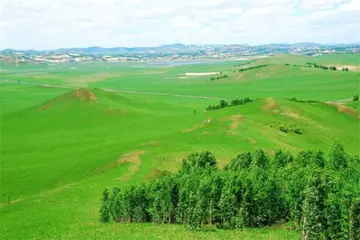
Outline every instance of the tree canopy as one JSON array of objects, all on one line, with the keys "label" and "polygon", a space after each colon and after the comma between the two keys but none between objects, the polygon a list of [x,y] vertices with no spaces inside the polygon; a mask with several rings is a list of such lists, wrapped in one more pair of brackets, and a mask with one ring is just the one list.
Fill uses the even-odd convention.
[{"label": "tree canopy", "polygon": [[345,152],[344,148],[340,143],[335,142],[328,157],[321,151],[305,150],[295,156],[288,151],[278,150],[271,156],[262,150],[240,153],[222,169],[218,168],[215,156],[211,152],[194,153],[185,158],[177,174],[163,176],[149,182],[122,188],[114,188],[110,194],[106,188],[102,195],[100,210],[100,221],[105,222],[152,222],[164,224],[178,223],[186,225],[190,229],[199,229],[206,225],[214,225],[218,228],[229,229],[240,229],[244,227],[257,227],[270,226],[280,222],[288,222],[300,231],[304,239],[360,239],[360,162],[358,156],[351,156]]}]

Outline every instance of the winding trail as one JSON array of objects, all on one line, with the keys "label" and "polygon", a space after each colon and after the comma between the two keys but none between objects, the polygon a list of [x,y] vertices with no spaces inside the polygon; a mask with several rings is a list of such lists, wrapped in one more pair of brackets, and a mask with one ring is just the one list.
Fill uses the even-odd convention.
[{"label": "winding trail", "polygon": [[[140,94],[145,95],[166,96],[175,97],[188,98],[207,99],[222,100],[226,100],[227,99],[222,97],[204,96],[189,95],[179,94],[175,94],[156,92],[148,92],[129,90],[123,90],[104,88],[96,88],[99,90],[110,92],[115,92],[127,94]],[[30,82],[22,81],[16,81],[12,80],[0,79],[0,82],[6,82],[13,83],[26,84],[44,87],[54,88],[73,89],[77,89],[77,87],[64,86],[60,85],[43,84]]]}]

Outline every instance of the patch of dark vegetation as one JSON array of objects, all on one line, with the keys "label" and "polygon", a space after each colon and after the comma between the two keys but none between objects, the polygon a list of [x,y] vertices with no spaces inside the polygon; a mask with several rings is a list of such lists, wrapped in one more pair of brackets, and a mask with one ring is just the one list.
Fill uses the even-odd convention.
[{"label": "patch of dark vegetation", "polygon": [[262,150],[258,150],[254,152],[245,152],[237,156],[227,165],[222,170],[218,168],[216,158],[209,152],[191,154],[183,160],[181,168],[177,174],[167,175],[142,184],[127,186],[121,188],[114,188],[110,193],[108,189],[103,190],[100,211],[100,221],[105,222],[144,222],[184,224],[190,229],[196,230],[211,225],[224,229],[240,229],[244,227],[256,227],[273,226],[280,222],[287,222],[302,233],[302,239],[360,239],[360,172],[360,156],[351,156],[347,154],[341,144],[335,141],[327,158],[322,151],[307,150],[301,152],[296,156],[287,151],[278,150],[271,157]]},{"label": "patch of dark vegetation", "polygon": [[241,66],[249,64],[253,62],[254,61],[249,61],[247,62],[246,62],[234,65],[234,67],[241,67]]},{"label": "patch of dark vegetation", "polygon": [[322,103],[320,101],[314,100],[299,100],[294,97],[287,99],[290,101],[304,103]]},{"label": "patch of dark vegetation", "polygon": [[282,132],[288,134],[292,133],[301,135],[304,132],[295,124],[286,124],[279,122],[272,122],[274,123],[270,123],[270,127],[276,129],[277,129]]},{"label": "patch of dark vegetation", "polygon": [[359,95],[355,95],[353,98],[353,101],[359,101]]},{"label": "patch of dark vegetation", "polygon": [[206,111],[208,111],[220,109],[224,108],[229,107],[240,105],[242,105],[253,101],[255,101],[251,99],[246,97],[247,98],[239,99],[235,99],[230,102],[230,103],[222,99],[218,105],[209,105],[206,109]]},{"label": "patch of dark vegetation", "polygon": [[212,77],[211,76],[210,81],[219,80],[223,79],[228,78],[228,75],[224,74],[225,75],[221,75],[216,77]]},{"label": "patch of dark vegetation", "polygon": [[241,72],[257,69],[262,68],[263,68],[267,66],[266,64],[262,64],[264,65],[259,65],[251,67],[243,68],[238,71]]},{"label": "patch of dark vegetation", "polygon": [[284,124],[280,126],[279,129],[281,132],[288,133],[303,134],[303,132],[295,125],[290,125]]},{"label": "patch of dark vegetation", "polygon": [[325,70],[331,70],[335,71],[338,69],[334,66],[332,66],[328,67],[323,65],[319,65],[315,63],[307,62],[305,65],[305,67],[310,67],[319,68]]}]

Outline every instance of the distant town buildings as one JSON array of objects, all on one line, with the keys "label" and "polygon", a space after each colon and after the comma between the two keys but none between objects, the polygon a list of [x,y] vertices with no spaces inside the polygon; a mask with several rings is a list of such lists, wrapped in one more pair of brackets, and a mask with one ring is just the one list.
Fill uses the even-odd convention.
[{"label": "distant town buildings", "polygon": [[74,50],[69,49],[65,49],[50,51],[32,51],[6,50],[0,51],[0,62],[13,62],[17,64],[26,62],[47,63],[88,62],[94,61],[115,63],[118,62],[128,62],[152,60],[158,61],[179,60],[187,60],[224,59],[235,60],[250,57],[261,57],[279,54],[292,54],[314,56],[318,56],[323,54],[346,53],[360,53],[360,45],[325,45],[306,43],[300,44],[271,44],[258,46],[238,45],[190,45],[188,46],[179,44],[162,46],[153,48],[135,48],[131,49],[125,48],[115,48],[111,49],[101,48],[82,48]]}]

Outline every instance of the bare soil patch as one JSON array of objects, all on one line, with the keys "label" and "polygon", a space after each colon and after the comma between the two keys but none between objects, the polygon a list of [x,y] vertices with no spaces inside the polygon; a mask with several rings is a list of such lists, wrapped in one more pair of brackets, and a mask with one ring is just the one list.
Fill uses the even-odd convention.
[{"label": "bare soil patch", "polygon": [[193,126],[189,128],[184,130],[183,132],[185,133],[192,132],[200,128],[202,128],[209,124],[212,121],[211,118],[210,119],[204,120],[202,123],[194,125]]},{"label": "bare soil patch", "polygon": [[94,103],[97,101],[97,96],[92,91],[88,89],[80,88],[61,95],[49,101],[43,105],[38,108],[38,111],[42,111],[47,109],[52,106],[52,104],[65,99],[76,99],[82,101],[88,101]]},{"label": "bare soil patch", "polygon": [[346,114],[349,115],[356,117],[359,121],[360,120],[360,116],[359,112],[354,109],[352,109],[352,108],[340,105],[338,107],[338,111]]},{"label": "bare soil patch", "polygon": [[266,102],[263,108],[264,111],[268,111],[274,109],[277,105],[274,99],[270,97],[271,98],[267,98],[266,101]]},{"label": "bare soil patch", "polygon": [[339,70],[341,71],[343,68],[348,68],[350,72],[351,71],[360,71],[360,66],[358,65],[325,65],[328,67],[334,66]]},{"label": "bare soil patch", "polygon": [[117,162],[120,164],[126,163],[130,163],[130,165],[127,173],[119,178],[120,181],[124,181],[129,179],[138,169],[141,163],[140,158],[138,158],[146,152],[141,150],[139,151],[128,153],[120,157]]},{"label": "bare soil patch", "polygon": [[291,118],[301,120],[305,118],[303,117],[298,113],[294,112],[293,112],[289,110],[287,110],[281,115],[284,115]]},{"label": "bare soil patch", "polygon": [[337,108],[338,112],[341,112],[346,114],[352,116],[356,117],[359,121],[360,119],[360,113],[356,110],[352,108],[351,108],[343,105],[342,106],[340,102],[334,102],[330,101],[325,103],[329,104],[327,105],[335,106]]},{"label": "bare soil patch", "polygon": [[241,115],[234,115],[232,116],[231,116],[230,120],[232,121],[230,125],[229,124],[229,129],[233,130],[237,129],[240,123],[240,120],[244,117]]}]

